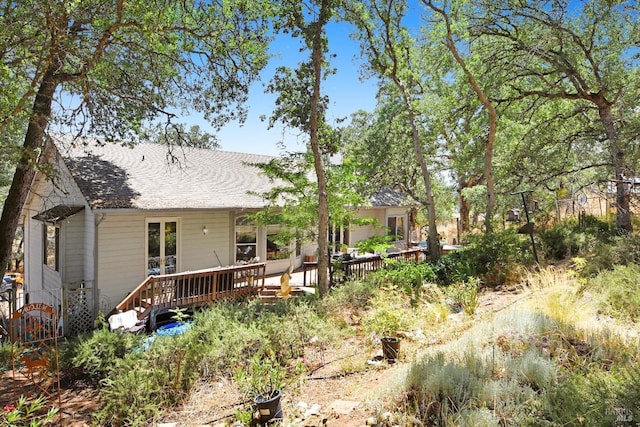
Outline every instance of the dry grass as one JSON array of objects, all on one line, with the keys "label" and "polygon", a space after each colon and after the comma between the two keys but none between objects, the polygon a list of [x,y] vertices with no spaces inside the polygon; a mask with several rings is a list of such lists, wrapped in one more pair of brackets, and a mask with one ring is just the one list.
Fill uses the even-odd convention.
[{"label": "dry grass", "polygon": [[[637,341],[632,344],[603,324],[592,301],[579,294],[575,276],[557,268],[547,268],[528,275],[526,289],[521,294],[522,298],[511,303],[507,308],[494,311],[486,310],[474,318],[473,324],[458,336],[423,351],[407,373],[404,389],[404,408],[397,417],[406,421],[415,415],[424,423],[434,422],[446,425],[495,425],[499,422],[514,425],[522,423],[525,418],[533,413],[523,409],[540,399],[539,390],[555,387],[561,376],[560,371],[575,372],[588,372],[601,369],[607,372],[613,364],[625,365],[637,352]],[[441,327],[449,331],[451,321]]]}]

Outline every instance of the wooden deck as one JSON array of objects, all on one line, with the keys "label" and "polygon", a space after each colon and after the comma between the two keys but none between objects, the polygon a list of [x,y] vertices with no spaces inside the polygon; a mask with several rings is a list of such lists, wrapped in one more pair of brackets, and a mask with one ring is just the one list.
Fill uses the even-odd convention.
[{"label": "wooden deck", "polygon": [[254,263],[245,265],[217,268],[163,275],[154,275],[150,276],[119,303],[113,311],[117,313],[134,310],[138,313],[138,320],[149,319],[150,329],[155,329],[155,320],[157,316],[166,313],[171,309],[203,306],[218,300],[235,300],[256,295],[264,287],[266,267],[266,263]]},{"label": "wooden deck", "polygon": [[[370,273],[383,267],[385,258],[396,259],[417,262],[425,259],[424,248],[413,248],[411,249],[390,253],[385,256],[377,255],[372,255],[354,258],[347,260],[333,260],[330,264],[329,278],[331,286],[336,286],[348,280],[359,279],[363,279]],[[317,280],[317,262],[305,262],[303,265],[303,286],[309,286]]]},{"label": "wooden deck", "polygon": [[[273,302],[282,298],[277,295],[279,288],[279,280],[266,286],[266,263],[256,263],[244,265],[162,275],[151,275],[119,303],[111,314],[135,310],[140,321],[147,320],[149,329],[154,330],[156,326],[156,318],[176,308],[192,308],[201,307],[216,301],[225,300],[237,300],[250,297],[259,297],[266,302]],[[345,260],[335,260],[331,263],[329,274],[331,286],[336,286],[348,280],[365,278],[368,274],[383,267],[385,258],[403,259],[416,262],[424,258],[423,249],[411,249],[389,254],[385,257],[375,255]],[[302,275],[303,287],[313,287],[317,281],[317,263],[304,262]],[[293,283],[292,297],[304,293]]]}]

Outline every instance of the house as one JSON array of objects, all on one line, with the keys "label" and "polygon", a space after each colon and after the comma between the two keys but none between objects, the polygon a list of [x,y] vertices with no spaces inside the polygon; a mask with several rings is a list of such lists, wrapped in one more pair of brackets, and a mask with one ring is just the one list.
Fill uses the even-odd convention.
[{"label": "house", "polygon": [[[257,259],[266,262],[266,274],[276,274],[301,265],[305,255],[312,255],[316,249],[312,244],[279,246],[273,237],[281,230],[278,225],[256,226],[245,216],[264,207],[266,202],[258,195],[273,186],[251,163],[267,162],[270,156],[143,143],[130,145],[85,140],[86,145],[62,138],[56,141],[52,162],[57,167],[53,178],[38,173],[23,209],[25,290],[29,302],[47,302],[69,311],[81,312],[85,322],[92,322],[97,312],[108,313],[129,293],[150,275],[159,275],[232,265]],[[383,225],[389,224],[398,238],[398,247],[405,247],[408,233],[408,208],[401,205],[390,193],[360,211],[359,215],[375,217]],[[334,240],[339,232],[342,242],[351,245],[383,230],[362,226],[352,230],[334,230]]]}]

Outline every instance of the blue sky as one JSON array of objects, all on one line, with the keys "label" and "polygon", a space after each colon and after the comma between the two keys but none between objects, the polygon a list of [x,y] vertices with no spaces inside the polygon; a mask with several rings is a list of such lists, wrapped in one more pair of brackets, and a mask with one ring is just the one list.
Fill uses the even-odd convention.
[{"label": "blue sky", "polygon": [[[281,128],[268,130],[268,122],[260,119],[262,115],[269,117],[273,109],[276,96],[272,94],[265,94],[264,89],[274,73],[276,67],[284,65],[294,68],[303,57],[299,52],[301,42],[283,34],[274,42],[270,50],[274,56],[262,74],[262,81],[254,84],[251,88],[247,105],[249,109],[248,118],[242,127],[236,122],[230,123],[219,132],[214,132],[204,119],[193,117],[188,120],[188,125],[197,124],[204,130],[217,135],[222,150],[272,155],[279,155],[281,150],[277,142],[284,140],[288,151],[303,151],[306,135],[298,135],[299,131],[293,129],[285,130]],[[351,27],[344,23],[332,23],[328,28],[329,50],[337,56],[331,60],[331,65],[337,69],[337,73],[322,82],[322,91],[329,96],[330,102],[328,117],[330,121],[344,117],[349,117],[352,113],[361,109],[371,111],[375,108],[376,82],[372,80],[361,82],[359,71],[361,57],[358,44],[349,38]],[[306,51],[303,55],[309,55]]]}]

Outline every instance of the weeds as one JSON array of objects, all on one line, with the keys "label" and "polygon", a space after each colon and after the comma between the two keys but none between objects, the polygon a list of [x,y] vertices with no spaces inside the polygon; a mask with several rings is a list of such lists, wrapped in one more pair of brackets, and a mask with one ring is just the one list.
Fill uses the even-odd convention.
[{"label": "weeds", "polygon": [[636,321],[640,319],[640,266],[633,264],[625,266],[620,265],[615,267],[610,271],[603,271],[584,285],[582,291],[591,291],[598,302],[598,308],[605,314],[621,319]]},{"label": "weeds", "polygon": [[445,293],[451,302],[451,305],[454,311],[462,311],[469,315],[473,315],[477,309],[478,303],[478,293],[479,279],[475,278],[471,278],[463,282],[457,282],[452,284],[445,288]]},{"label": "weeds", "polygon": [[47,410],[47,403],[46,399],[40,396],[28,402],[26,396],[21,396],[18,400],[15,405],[9,404],[0,409],[0,425],[4,427],[19,427],[23,426],[38,427],[54,423],[54,420],[60,408],[52,407]]}]

